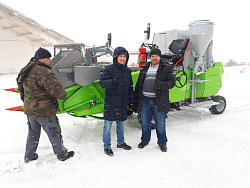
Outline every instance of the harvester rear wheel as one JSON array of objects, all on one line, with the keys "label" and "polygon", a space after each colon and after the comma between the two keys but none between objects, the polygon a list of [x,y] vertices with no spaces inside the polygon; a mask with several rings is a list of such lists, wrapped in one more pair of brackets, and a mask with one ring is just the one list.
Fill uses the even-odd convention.
[{"label": "harvester rear wheel", "polygon": [[216,95],[218,96],[215,96],[211,99],[215,102],[218,102],[219,104],[211,106],[209,109],[209,111],[213,114],[222,114],[224,111],[226,107],[226,99],[222,96]]}]

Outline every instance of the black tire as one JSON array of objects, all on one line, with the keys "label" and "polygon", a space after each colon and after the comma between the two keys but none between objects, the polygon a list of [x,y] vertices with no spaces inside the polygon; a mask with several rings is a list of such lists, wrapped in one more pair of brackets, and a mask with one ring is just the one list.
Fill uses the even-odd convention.
[{"label": "black tire", "polygon": [[222,114],[224,111],[226,107],[226,99],[222,96],[216,95],[218,96],[215,96],[211,99],[215,102],[216,102],[220,103],[218,105],[214,105],[209,108],[209,111],[213,114]]}]

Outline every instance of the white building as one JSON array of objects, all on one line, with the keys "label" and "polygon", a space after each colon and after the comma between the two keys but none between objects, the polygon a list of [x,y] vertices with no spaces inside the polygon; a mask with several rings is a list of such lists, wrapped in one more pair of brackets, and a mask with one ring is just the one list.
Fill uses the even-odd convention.
[{"label": "white building", "polygon": [[74,43],[74,41],[52,30],[46,28],[35,21],[16,11],[6,5],[0,3],[0,73],[15,73],[19,72],[22,67],[26,65],[39,47],[44,47],[46,48],[51,47],[56,44]]}]

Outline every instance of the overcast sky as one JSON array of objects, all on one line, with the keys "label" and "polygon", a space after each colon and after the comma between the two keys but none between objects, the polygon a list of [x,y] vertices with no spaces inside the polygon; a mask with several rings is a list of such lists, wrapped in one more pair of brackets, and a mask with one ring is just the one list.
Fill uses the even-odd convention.
[{"label": "overcast sky", "polygon": [[209,20],[215,23],[214,30],[214,45],[213,50],[214,60],[224,62],[233,59],[238,62],[246,61],[250,63],[249,50],[250,52],[249,42],[250,29],[249,22],[249,4],[247,0],[240,0],[232,2],[228,1],[211,0],[207,1],[195,0],[177,0],[173,1],[167,0],[128,0],[124,1],[110,0],[50,0],[37,1],[33,0],[0,0],[3,3],[18,11],[26,16],[31,18],[45,27],[60,33],[76,42],[86,44],[87,46],[98,45],[105,45],[108,33],[112,33],[112,47],[123,46],[129,51],[138,50],[144,39],[143,31],[146,29],[147,23],[151,23],[151,43],[154,32],[158,32],[175,29],[188,29],[188,24],[193,21],[200,20]]}]

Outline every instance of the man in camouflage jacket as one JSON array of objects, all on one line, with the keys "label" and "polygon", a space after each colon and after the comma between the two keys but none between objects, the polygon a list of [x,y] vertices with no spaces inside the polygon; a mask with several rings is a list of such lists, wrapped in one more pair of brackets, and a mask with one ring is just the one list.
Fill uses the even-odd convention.
[{"label": "man in camouflage jacket", "polygon": [[50,52],[43,48],[39,48],[36,52],[34,58],[32,58],[28,65],[25,66],[20,72],[18,76],[18,86],[21,96],[21,98],[24,102],[24,112],[28,118],[28,124],[29,128],[26,145],[26,150],[24,159],[26,163],[38,159],[36,152],[38,145],[41,132],[41,126],[47,134],[52,145],[55,154],[59,160],[63,161],[69,158],[75,156],[73,151],[68,152],[66,148],[64,147],[61,132],[61,130],[57,116],[57,99],[67,100],[67,95],[63,87],[57,80],[54,73],[52,71],[50,66],[52,61]]}]

